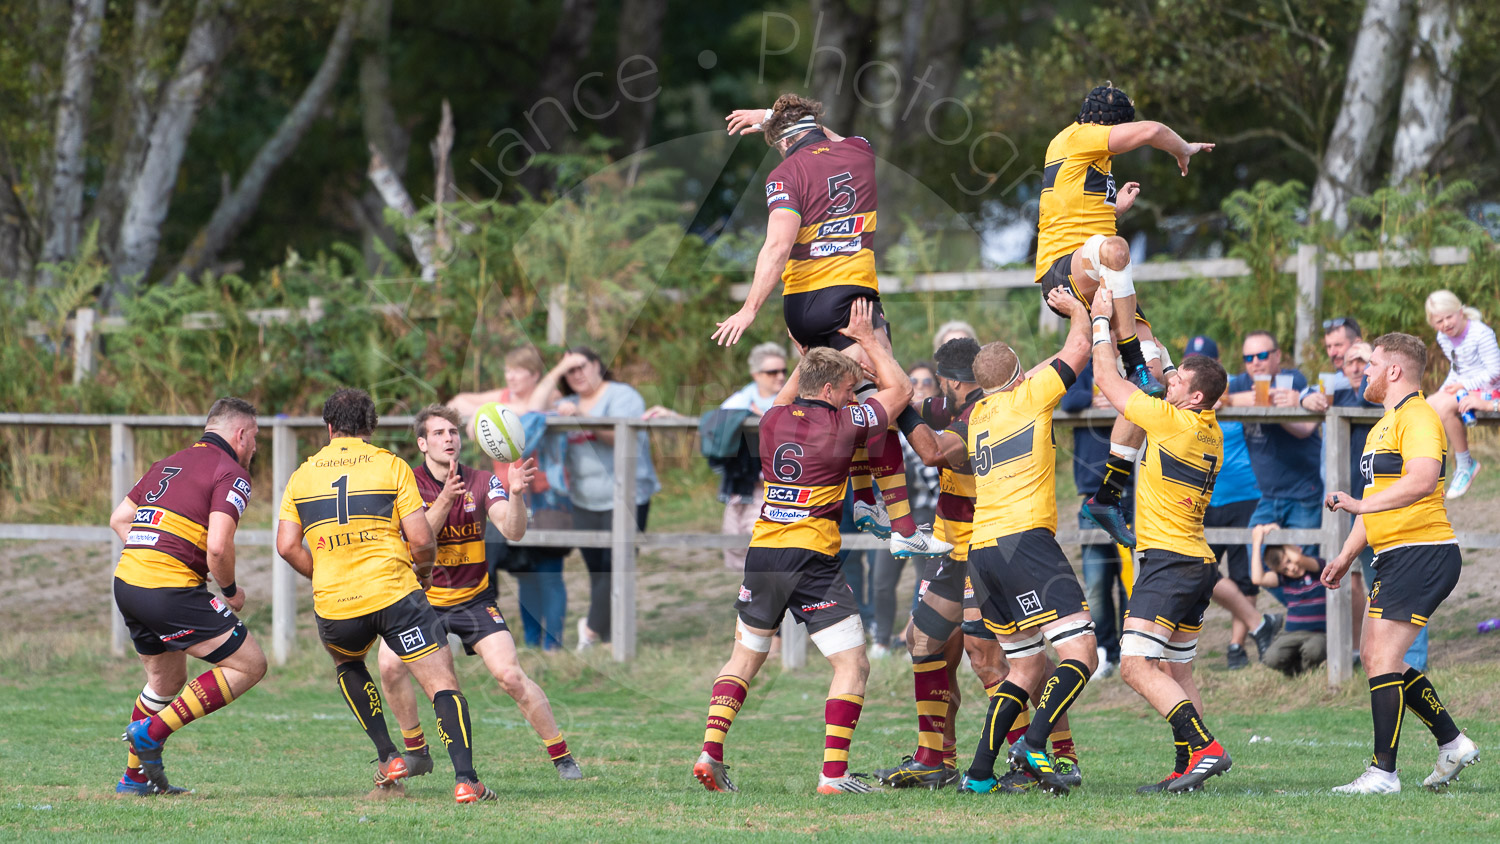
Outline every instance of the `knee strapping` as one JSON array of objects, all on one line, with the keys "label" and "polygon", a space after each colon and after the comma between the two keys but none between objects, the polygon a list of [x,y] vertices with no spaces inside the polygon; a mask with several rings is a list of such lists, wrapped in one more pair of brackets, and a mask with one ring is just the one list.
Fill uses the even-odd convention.
[{"label": "knee strapping", "polygon": [[767,653],[771,650],[772,637],[759,635],[746,626],[743,620],[737,619],[735,635],[736,640],[748,649],[757,653]]},{"label": "knee strapping", "polygon": [[203,657],[203,660],[216,665],[229,657],[239,650],[248,639],[248,632],[238,627],[229,638],[225,640],[222,644],[209,654]]},{"label": "knee strapping", "polygon": [[1135,630],[1125,630],[1121,637],[1121,657],[1141,657],[1158,660],[1162,659],[1168,643],[1165,639],[1147,632]]},{"label": "knee strapping", "polygon": [[1042,633],[1046,639],[1055,648],[1061,643],[1086,634],[1092,636],[1095,632],[1095,623],[1090,620],[1080,620],[1065,623],[1049,631]]},{"label": "knee strapping", "polygon": [[946,618],[938,611],[922,600],[912,614],[912,621],[915,627],[925,635],[939,642],[946,641],[958,625],[957,621]]},{"label": "knee strapping", "polygon": [[1095,234],[1088,238],[1080,249],[1082,256],[1087,263],[1084,272],[1091,279],[1097,281],[1101,279],[1101,273],[1102,263],[1100,259],[1100,253],[1102,246],[1107,239],[1105,235]]},{"label": "knee strapping", "polygon": [[1033,634],[1023,639],[1015,641],[1001,641],[1001,647],[1008,659],[1014,660],[1034,656],[1044,652],[1043,635],[1040,630],[1036,630]]},{"label": "knee strapping", "polygon": [[835,654],[865,645],[864,631],[860,617],[854,614],[829,627],[811,634],[810,639],[825,657],[830,657]]},{"label": "knee strapping", "polygon": [[1167,642],[1165,646],[1163,661],[1171,663],[1185,664],[1190,662],[1196,657],[1197,637],[1190,640],[1179,642]]},{"label": "knee strapping", "polygon": [[963,633],[966,636],[992,641],[996,639],[996,635],[986,627],[982,619],[964,620],[960,626]]}]

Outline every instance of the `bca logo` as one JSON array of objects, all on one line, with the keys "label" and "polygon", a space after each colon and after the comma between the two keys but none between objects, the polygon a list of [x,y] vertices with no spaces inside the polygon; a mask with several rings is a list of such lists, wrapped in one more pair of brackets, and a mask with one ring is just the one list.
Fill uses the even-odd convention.
[{"label": "bca logo", "polygon": [[247,479],[241,478],[236,478],[233,483],[234,489],[247,499],[251,496],[251,488],[250,483]]},{"label": "bca logo", "polygon": [[422,631],[419,627],[414,627],[399,633],[399,641],[404,651],[409,653],[426,645],[425,638]]},{"label": "bca logo", "polygon": [[1040,612],[1042,611],[1042,604],[1035,590],[1017,596],[1017,601],[1023,613],[1028,615]]},{"label": "bca logo", "polygon": [[810,500],[811,489],[777,486],[766,487],[766,500],[773,502],[806,506]]},{"label": "bca logo", "polygon": [[861,427],[874,427],[878,422],[875,410],[866,404],[852,405],[849,409],[852,421],[857,425]]},{"label": "bca logo", "polygon": [[865,219],[863,215],[857,215],[823,223],[819,228],[816,236],[820,238],[827,237],[850,237],[861,234],[865,227]]}]

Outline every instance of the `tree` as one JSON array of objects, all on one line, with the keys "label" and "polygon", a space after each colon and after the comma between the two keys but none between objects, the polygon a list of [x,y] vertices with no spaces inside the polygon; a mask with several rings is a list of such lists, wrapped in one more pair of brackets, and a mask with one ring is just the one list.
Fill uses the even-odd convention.
[{"label": "tree", "polygon": [[1406,68],[1398,116],[1398,124],[1392,151],[1392,163],[1389,180],[1392,185],[1399,185],[1411,177],[1427,170],[1448,138],[1454,90],[1457,79],[1457,54],[1463,42],[1462,27],[1454,0],[1418,0],[1414,35]]},{"label": "tree", "polygon": [[94,66],[99,50],[101,23],[104,12],[104,0],[73,0],[72,19],[63,62],[63,80],[57,109],[53,145],[53,167],[47,205],[46,233],[42,254],[43,262],[56,263],[71,255],[79,239],[85,168],[84,141],[94,79]]}]

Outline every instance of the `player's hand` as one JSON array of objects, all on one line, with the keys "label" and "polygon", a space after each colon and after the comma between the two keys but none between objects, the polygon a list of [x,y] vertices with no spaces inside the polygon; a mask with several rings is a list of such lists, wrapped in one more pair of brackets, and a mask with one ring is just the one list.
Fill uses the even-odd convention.
[{"label": "player's hand", "polygon": [[537,473],[537,463],[534,457],[521,462],[510,464],[507,475],[507,490],[511,496],[519,495],[528,491]]},{"label": "player's hand", "polygon": [[1341,583],[1352,563],[1352,558],[1341,554],[1325,566],[1320,576],[1320,580],[1325,587],[1331,590],[1340,588]]},{"label": "player's hand", "polygon": [[725,118],[727,131],[731,135],[744,135],[763,131],[761,125],[765,117],[765,109],[740,109],[732,112]]},{"label": "player's hand", "polygon": [[806,356],[807,352],[807,347],[798,341],[796,337],[788,330],[787,335],[792,346],[795,350],[799,359]]},{"label": "player's hand", "polygon": [[439,500],[445,500],[449,507],[464,493],[464,482],[460,472],[460,466],[456,455],[450,464],[448,473],[439,496]]},{"label": "player's hand", "polygon": [[1066,291],[1061,287],[1054,287],[1048,291],[1046,300],[1048,305],[1071,318],[1076,315],[1087,315],[1085,306],[1077,297]]},{"label": "player's hand", "polygon": [[1325,412],[1328,408],[1330,404],[1329,397],[1321,392],[1313,392],[1301,400],[1301,406],[1308,411],[1318,413]]},{"label": "player's hand", "polygon": [[243,608],[246,601],[246,589],[242,586],[240,586],[233,597],[226,597],[223,599],[232,611],[239,613]]},{"label": "player's hand", "polygon": [[1124,214],[1132,207],[1140,192],[1140,186],[1139,182],[1129,181],[1122,186],[1116,191],[1115,213],[1117,217]]},{"label": "player's hand", "polygon": [[1185,177],[1188,173],[1188,167],[1190,158],[1194,155],[1200,152],[1210,152],[1214,149],[1215,145],[1211,143],[1187,143],[1185,153],[1174,155],[1180,169],[1181,175]]},{"label": "player's hand", "polygon": [[756,315],[754,311],[743,308],[725,320],[718,323],[716,331],[711,335],[711,339],[717,342],[721,346],[731,346],[737,344],[741,337],[753,322]]},{"label": "player's hand", "polygon": [[873,325],[873,307],[870,300],[861,298],[853,301],[850,308],[848,325],[839,329],[840,334],[862,344],[875,341],[875,337]]},{"label": "player's hand", "polygon": [[420,587],[424,592],[430,590],[433,584],[433,573],[435,569],[435,565],[426,567],[425,572],[414,565],[413,571],[418,581]]},{"label": "player's hand", "polygon": [[1104,317],[1112,319],[1114,311],[1113,296],[1105,286],[1101,285],[1095,293],[1090,313],[1091,318]]},{"label": "player's hand", "polygon": [[1342,511],[1357,515],[1361,514],[1364,510],[1362,500],[1355,498],[1347,492],[1336,491],[1326,496],[1325,507],[1330,511]]}]

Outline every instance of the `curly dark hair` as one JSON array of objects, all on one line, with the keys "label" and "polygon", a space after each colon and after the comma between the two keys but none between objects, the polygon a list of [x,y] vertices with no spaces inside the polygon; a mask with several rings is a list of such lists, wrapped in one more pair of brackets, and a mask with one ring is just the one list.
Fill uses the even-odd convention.
[{"label": "curly dark hair", "polygon": [[367,392],[354,388],[341,388],[333,393],[324,403],[321,417],[331,428],[334,435],[363,437],[372,434],[378,423],[378,417],[373,400]]},{"label": "curly dark hair", "polygon": [[767,145],[774,145],[786,129],[801,120],[810,117],[820,124],[824,109],[823,103],[788,92],[780,96],[772,107],[773,114],[770,119],[763,122],[762,129]]},{"label": "curly dark hair", "polygon": [[[958,337],[948,341],[938,349],[934,356],[936,367],[935,372],[950,379],[968,382],[972,381],[973,362],[980,350],[980,344],[970,337]],[[971,377],[957,377],[958,374],[967,374]]]}]

